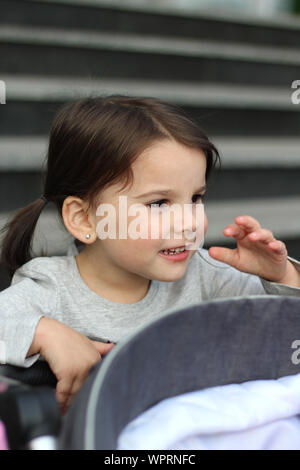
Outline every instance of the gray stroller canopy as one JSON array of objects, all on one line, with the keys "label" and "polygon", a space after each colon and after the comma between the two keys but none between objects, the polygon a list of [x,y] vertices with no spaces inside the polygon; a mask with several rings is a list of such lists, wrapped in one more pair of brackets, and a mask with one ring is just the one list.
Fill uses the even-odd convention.
[{"label": "gray stroller canopy", "polygon": [[300,345],[300,299],[293,297],[265,296],[258,296],[212,301],[203,303],[176,310],[171,309],[142,327],[136,333],[122,341],[95,367],[74,400],[66,416],[60,439],[60,449],[117,449],[118,437],[125,426],[144,411],[165,399],[194,391],[227,384],[240,383],[256,380],[266,380],[299,374],[300,366],[291,358],[294,352],[293,345],[297,339]]}]

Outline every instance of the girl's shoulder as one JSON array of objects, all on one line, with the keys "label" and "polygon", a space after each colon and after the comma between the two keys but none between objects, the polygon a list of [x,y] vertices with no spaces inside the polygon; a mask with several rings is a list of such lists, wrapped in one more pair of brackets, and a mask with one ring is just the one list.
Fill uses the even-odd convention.
[{"label": "girl's shoulder", "polygon": [[14,284],[25,278],[29,278],[37,280],[51,280],[55,282],[59,283],[66,273],[70,272],[71,267],[74,262],[74,256],[40,256],[32,259],[17,269],[14,274],[11,284]]}]

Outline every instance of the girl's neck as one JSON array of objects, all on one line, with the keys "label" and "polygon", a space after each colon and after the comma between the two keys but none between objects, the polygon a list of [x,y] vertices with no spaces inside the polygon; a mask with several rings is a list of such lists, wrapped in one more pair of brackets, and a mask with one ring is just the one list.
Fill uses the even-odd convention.
[{"label": "girl's neck", "polygon": [[85,247],[75,258],[78,270],[83,281],[90,289],[101,297],[113,302],[128,304],[135,303],[142,300],[147,294],[151,285],[151,281],[136,275],[131,275],[131,273],[124,273],[123,277],[119,275],[111,269],[105,268],[105,263],[103,262],[99,263],[97,258],[94,253],[90,253],[89,247]]}]

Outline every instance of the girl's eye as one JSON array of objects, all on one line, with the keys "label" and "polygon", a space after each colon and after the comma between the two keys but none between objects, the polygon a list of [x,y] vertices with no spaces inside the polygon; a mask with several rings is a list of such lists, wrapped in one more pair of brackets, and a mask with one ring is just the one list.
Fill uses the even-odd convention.
[{"label": "girl's eye", "polygon": [[[145,204],[150,207],[154,206],[158,206],[159,207],[163,204],[169,202],[166,200],[159,200],[151,203]],[[193,203],[198,201],[198,199],[204,200],[205,194],[197,194],[193,196],[193,200],[194,198],[196,199]]]},{"label": "girl's eye", "polygon": [[197,194],[192,197],[196,198],[196,199],[195,203],[198,199],[201,199],[203,201],[205,198],[205,193],[203,194]]},{"label": "girl's eye", "polygon": [[168,202],[165,200],[158,200],[160,201],[155,201],[151,203],[145,204],[150,207],[155,206],[159,206],[159,208],[162,204]]}]

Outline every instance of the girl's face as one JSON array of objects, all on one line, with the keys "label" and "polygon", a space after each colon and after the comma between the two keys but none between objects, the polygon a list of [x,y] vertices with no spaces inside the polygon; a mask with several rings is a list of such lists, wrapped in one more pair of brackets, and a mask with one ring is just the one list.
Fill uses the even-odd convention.
[{"label": "girl's face", "polygon": [[[156,279],[162,281],[175,281],[179,279],[185,274],[189,261],[194,254],[195,250],[187,250],[185,259],[177,261],[178,257],[172,258],[173,254],[167,257],[161,254],[161,250],[183,246],[193,241],[189,235],[185,236],[185,230],[193,231],[197,230],[195,212],[196,206],[202,203],[201,196],[205,191],[206,158],[201,150],[189,148],[173,140],[166,139],[156,142],[142,153],[132,165],[133,177],[133,184],[120,192],[121,184],[113,185],[102,192],[99,201],[98,209],[103,204],[111,204],[115,209],[116,235],[114,239],[110,238],[102,239],[100,225],[104,226],[104,220],[107,216],[107,212],[100,216],[96,216],[97,233],[99,237],[93,246],[96,250],[95,256],[105,262],[106,267],[110,265],[122,275],[124,271],[149,279]],[[181,207],[183,216],[185,203],[189,205],[192,217],[188,222],[182,216],[182,223],[178,225],[171,213],[170,223],[167,227],[167,232],[163,230],[162,221],[163,213],[173,204]],[[154,216],[151,207],[154,203],[165,206],[159,210],[158,215]],[[132,232],[135,227],[137,232],[143,233],[144,238],[132,239]],[[207,229],[207,219],[204,213],[201,221],[203,234]],[[143,208],[143,212],[130,212],[130,208],[134,208],[137,203]],[[120,230],[124,233],[124,238],[119,238]]]}]

